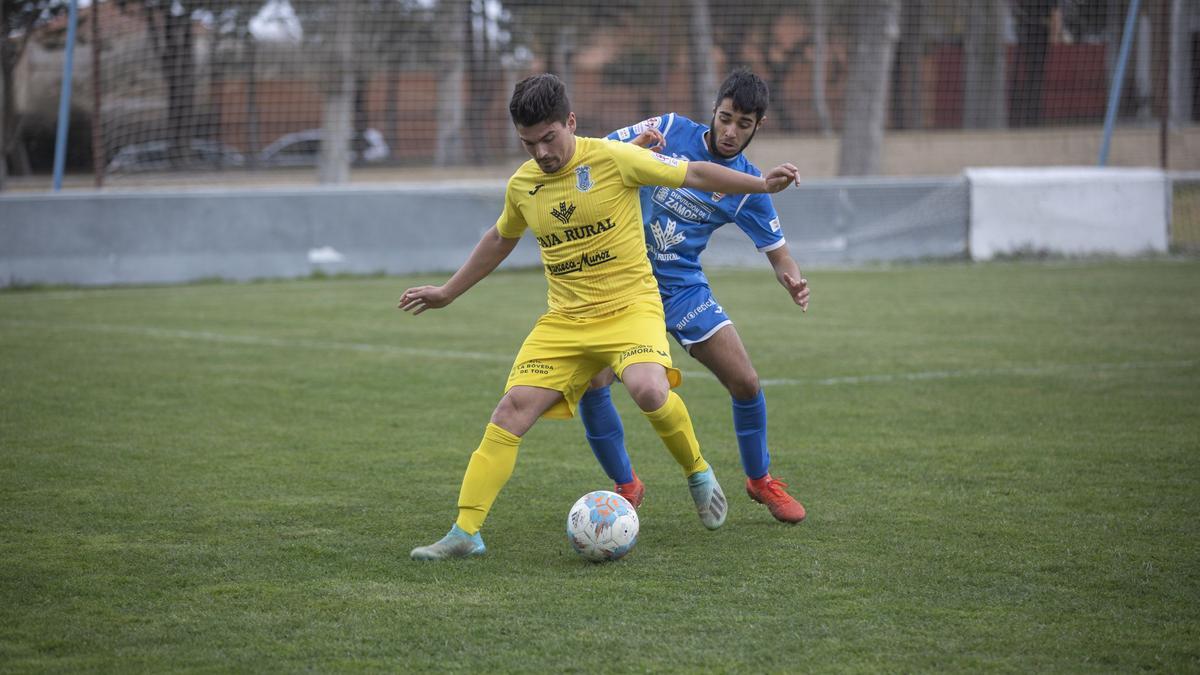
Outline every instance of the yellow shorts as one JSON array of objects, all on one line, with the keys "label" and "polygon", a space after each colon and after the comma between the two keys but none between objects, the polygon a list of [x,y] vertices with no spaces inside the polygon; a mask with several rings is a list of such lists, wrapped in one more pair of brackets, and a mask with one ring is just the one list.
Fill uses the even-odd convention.
[{"label": "yellow shorts", "polygon": [[554,418],[569,418],[573,416],[579,400],[587,390],[591,378],[606,367],[611,367],[619,378],[629,364],[648,362],[660,364],[666,368],[670,387],[677,387],[681,381],[681,375],[672,363],[662,307],[659,303],[638,302],[614,313],[594,318],[573,318],[550,311],[540,317],[522,345],[508,379],[505,391],[519,385],[539,387],[559,391],[565,399],[551,407],[543,416]]}]

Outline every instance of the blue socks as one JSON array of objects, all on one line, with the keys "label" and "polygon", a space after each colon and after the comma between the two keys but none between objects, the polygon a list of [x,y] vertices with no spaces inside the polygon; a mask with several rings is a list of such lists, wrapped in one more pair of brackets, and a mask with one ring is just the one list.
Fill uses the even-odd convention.
[{"label": "blue socks", "polygon": [[754,398],[747,400],[732,399],[733,422],[745,475],[755,480],[768,474],[769,456],[767,448],[767,415],[764,395],[761,389]]},{"label": "blue socks", "polygon": [[[624,445],[623,425],[610,395],[610,387],[588,390],[579,402],[578,411],[584,426],[587,439],[595,456],[608,476],[617,484],[628,483],[633,479],[630,461]],[[764,428],[765,426],[765,405],[764,407]]]},{"label": "blue socks", "polygon": [[[591,449],[607,475],[617,484],[630,482],[633,476],[629,458],[624,445],[623,425],[612,401],[609,387],[588,391],[580,400],[578,409]],[[750,478],[755,479],[767,475],[770,461],[767,446],[767,414],[764,393],[760,390],[754,398],[747,400],[732,399],[733,422],[744,472]]]}]

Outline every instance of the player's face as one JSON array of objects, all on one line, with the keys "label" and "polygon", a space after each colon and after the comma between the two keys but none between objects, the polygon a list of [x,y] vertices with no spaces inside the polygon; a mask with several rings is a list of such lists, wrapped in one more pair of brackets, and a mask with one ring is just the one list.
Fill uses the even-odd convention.
[{"label": "player's face", "polygon": [[517,125],[516,130],[526,152],[535,160],[542,171],[548,174],[557,172],[569,162],[574,152],[576,123],[574,114],[570,113],[565,124],[559,121],[543,122],[529,127]]},{"label": "player's face", "polygon": [[725,159],[732,158],[744,150],[761,124],[762,119],[755,119],[754,113],[736,110],[731,98],[724,98],[715,109],[709,139],[710,150],[716,155]]}]

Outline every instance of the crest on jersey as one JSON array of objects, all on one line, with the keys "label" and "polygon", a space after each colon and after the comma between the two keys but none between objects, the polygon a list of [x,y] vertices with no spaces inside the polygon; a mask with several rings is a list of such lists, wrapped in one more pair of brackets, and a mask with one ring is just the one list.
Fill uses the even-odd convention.
[{"label": "crest on jersey", "polygon": [[577,180],[576,186],[579,191],[584,192],[588,191],[593,186],[593,182],[590,173],[591,166],[587,165],[581,165],[575,169]]}]

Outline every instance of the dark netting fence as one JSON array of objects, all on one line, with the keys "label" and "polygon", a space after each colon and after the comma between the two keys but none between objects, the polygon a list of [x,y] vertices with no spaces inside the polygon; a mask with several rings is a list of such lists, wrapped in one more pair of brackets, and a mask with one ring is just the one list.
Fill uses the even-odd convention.
[{"label": "dark netting fence", "polygon": [[[1115,120],[1121,125],[1191,125],[1197,113],[1197,1],[1145,0],[1130,14],[1130,0],[742,0],[735,4],[692,0],[605,1],[476,0],[106,0],[80,3],[74,78],[72,160],[111,179],[157,172],[305,171],[329,183],[344,180],[353,167],[489,165],[521,157],[505,108],[513,83],[531,73],[550,70],[567,81],[583,134],[598,134],[668,110],[707,120],[719,82],[733,66],[748,65],[769,83],[772,93],[771,133],[841,137],[870,151],[878,136],[896,131],[989,130],[1102,124],[1127,22],[1132,36]],[[67,24],[64,0],[6,2],[6,134],[9,173],[41,168],[58,89]],[[869,174],[876,165],[846,159],[845,147],[838,174]]]}]

